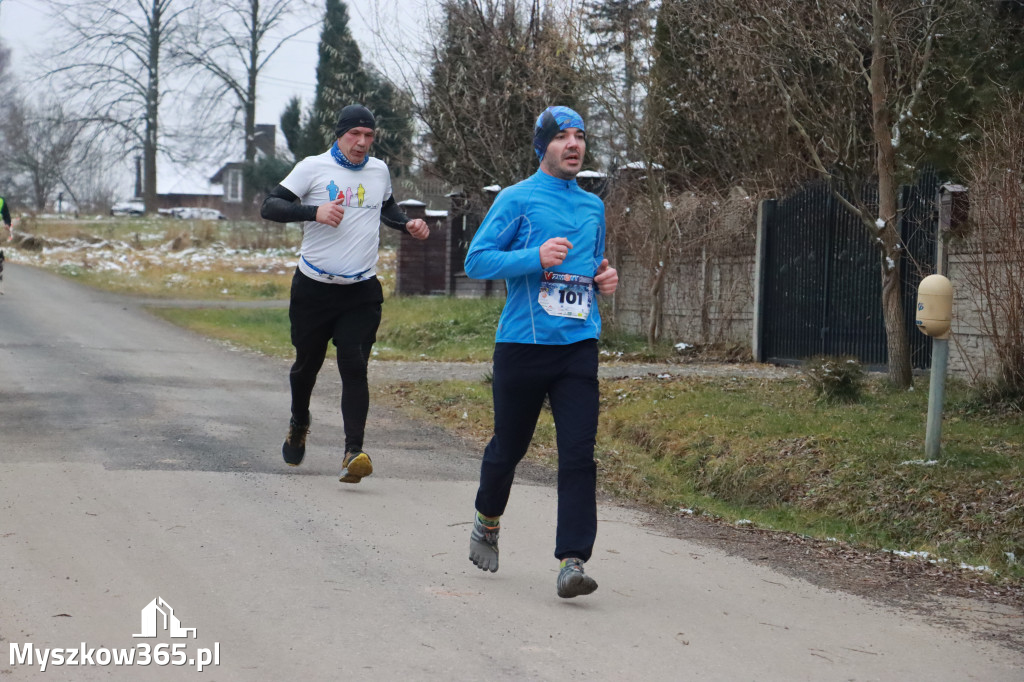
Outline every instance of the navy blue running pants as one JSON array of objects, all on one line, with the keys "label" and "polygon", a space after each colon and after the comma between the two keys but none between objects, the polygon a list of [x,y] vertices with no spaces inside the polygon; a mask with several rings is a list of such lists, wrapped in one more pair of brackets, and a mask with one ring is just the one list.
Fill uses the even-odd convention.
[{"label": "navy blue running pants", "polygon": [[486,517],[503,515],[509,498],[516,467],[529,447],[545,397],[549,397],[555,426],[558,454],[558,504],[555,555],[559,560],[572,557],[588,560],[592,553],[597,527],[595,446],[599,407],[598,360],[597,341],[593,339],[567,345],[496,343],[493,360],[494,435],[485,449],[481,466],[480,483],[475,502],[476,509]]}]

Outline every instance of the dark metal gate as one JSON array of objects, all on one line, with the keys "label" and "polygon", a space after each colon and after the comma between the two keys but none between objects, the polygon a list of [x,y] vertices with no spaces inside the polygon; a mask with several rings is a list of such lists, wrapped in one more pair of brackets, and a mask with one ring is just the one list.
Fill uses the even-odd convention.
[{"label": "dark metal gate", "polygon": [[[786,199],[766,203],[762,269],[761,348],[764,361],[788,364],[817,355],[852,355],[868,366],[883,367],[887,364],[887,349],[881,301],[881,279],[879,253],[864,225],[836,199],[824,184],[817,183]],[[923,173],[916,185],[904,187],[901,194],[900,231],[907,252],[901,264],[904,316],[911,344],[912,367],[923,370],[931,365],[931,340],[915,329],[914,310],[920,278],[934,271],[936,222],[934,207],[938,181],[933,172]]]}]

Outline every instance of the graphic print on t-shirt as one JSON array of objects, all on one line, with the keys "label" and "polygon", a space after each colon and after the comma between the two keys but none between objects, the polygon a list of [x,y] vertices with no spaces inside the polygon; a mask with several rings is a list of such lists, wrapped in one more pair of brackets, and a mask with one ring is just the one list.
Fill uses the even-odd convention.
[{"label": "graphic print on t-shirt", "polygon": [[[376,208],[376,206],[364,206],[366,195],[366,190],[361,182],[354,193],[351,186],[347,188],[344,193],[340,193],[340,188],[333,179],[325,187],[332,202],[340,195],[343,199],[343,205],[347,207],[355,207]],[[353,199],[357,200],[354,203]]]},{"label": "graphic print on t-shirt", "polygon": [[[343,205],[350,207],[356,206],[363,207],[366,196],[366,191],[363,185],[360,183],[357,188],[355,194],[349,186],[342,196],[344,200]],[[339,196],[340,187],[332,179],[326,187],[330,200],[333,201]],[[358,203],[353,203],[353,198],[357,199]]]}]

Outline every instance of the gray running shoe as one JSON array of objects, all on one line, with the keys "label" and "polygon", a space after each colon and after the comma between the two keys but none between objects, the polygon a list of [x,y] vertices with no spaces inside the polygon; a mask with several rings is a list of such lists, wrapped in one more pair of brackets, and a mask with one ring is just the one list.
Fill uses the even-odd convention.
[{"label": "gray running shoe", "polygon": [[469,559],[482,570],[494,572],[498,571],[499,552],[498,548],[499,524],[492,527],[485,526],[480,518],[479,514],[475,514],[473,528],[471,534]]},{"label": "gray running shoe", "polygon": [[562,562],[557,581],[557,595],[562,598],[572,598],[593,593],[597,589],[598,585],[594,579],[584,574],[583,561],[577,558],[567,558]]},{"label": "gray running shoe", "polygon": [[303,459],[305,451],[305,443],[310,427],[311,423],[301,424],[294,419],[294,417],[290,419],[288,433],[285,441],[282,447],[282,452],[284,460],[289,466],[296,466],[300,465]]}]

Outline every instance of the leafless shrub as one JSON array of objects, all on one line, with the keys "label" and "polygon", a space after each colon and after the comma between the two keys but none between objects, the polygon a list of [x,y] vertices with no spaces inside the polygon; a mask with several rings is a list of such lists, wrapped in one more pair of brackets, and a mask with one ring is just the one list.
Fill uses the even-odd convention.
[{"label": "leafless shrub", "polygon": [[863,367],[854,356],[834,356],[818,355],[806,360],[803,365],[803,371],[819,399],[831,403],[858,403],[863,393],[865,377]]},{"label": "leafless shrub", "polygon": [[613,184],[614,189],[607,201],[608,240],[616,258],[623,258],[636,265],[630,275],[643,296],[625,296],[631,300],[640,300],[650,303],[644,315],[648,344],[654,345],[666,331],[666,305],[693,318],[685,325],[698,343],[716,343],[728,340],[728,330],[716,321],[735,319],[737,312],[750,301],[751,273],[749,266],[754,246],[754,200],[741,188],[733,188],[727,195],[710,188],[700,192],[679,190],[664,184],[656,168],[649,168],[647,174],[634,179],[625,178]]},{"label": "leafless shrub", "polygon": [[1010,395],[1024,395],[1024,169],[1024,96],[1004,97],[1002,107],[981,126],[983,132],[980,144],[965,156],[965,175],[969,183],[971,208],[968,234],[956,247],[965,258],[960,275],[977,314],[976,323],[980,331],[991,340],[991,349],[974,370],[976,376],[992,380]]}]

